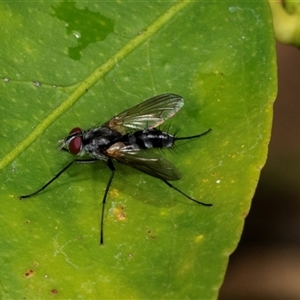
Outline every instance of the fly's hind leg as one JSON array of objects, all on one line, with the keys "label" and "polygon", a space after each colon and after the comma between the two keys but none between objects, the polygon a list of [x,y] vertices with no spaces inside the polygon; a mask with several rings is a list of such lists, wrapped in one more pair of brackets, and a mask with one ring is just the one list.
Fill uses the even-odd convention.
[{"label": "fly's hind leg", "polygon": [[174,189],[175,190],[180,193],[188,199],[204,206],[212,206],[212,204],[201,202],[195,199],[194,199],[176,187],[172,185],[172,184],[167,181],[162,179],[162,181],[170,187]]}]

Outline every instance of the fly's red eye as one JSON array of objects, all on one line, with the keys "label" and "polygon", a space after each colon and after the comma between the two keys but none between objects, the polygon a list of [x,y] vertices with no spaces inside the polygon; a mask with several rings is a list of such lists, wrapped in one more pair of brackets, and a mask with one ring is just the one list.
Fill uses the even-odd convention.
[{"label": "fly's red eye", "polygon": [[80,133],[82,132],[81,128],[77,127],[76,127],[72,129],[69,134],[71,135],[72,134],[77,132]]},{"label": "fly's red eye", "polygon": [[[80,136],[74,136],[76,137],[72,138],[69,144],[69,152],[75,155],[79,153],[82,147],[82,135],[78,135]],[[76,127],[77,128],[73,128],[70,132],[70,135],[76,133],[82,134],[82,130],[80,128]]]}]

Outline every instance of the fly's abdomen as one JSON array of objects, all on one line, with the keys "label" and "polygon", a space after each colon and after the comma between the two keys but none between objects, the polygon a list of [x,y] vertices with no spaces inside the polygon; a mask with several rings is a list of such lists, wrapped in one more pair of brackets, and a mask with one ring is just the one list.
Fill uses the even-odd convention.
[{"label": "fly's abdomen", "polygon": [[138,145],[141,149],[156,148],[165,148],[172,147],[174,143],[175,139],[174,136],[156,129],[146,129],[148,130],[143,130],[137,131],[133,133],[124,135],[122,138],[122,142],[126,144],[133,144]]}]

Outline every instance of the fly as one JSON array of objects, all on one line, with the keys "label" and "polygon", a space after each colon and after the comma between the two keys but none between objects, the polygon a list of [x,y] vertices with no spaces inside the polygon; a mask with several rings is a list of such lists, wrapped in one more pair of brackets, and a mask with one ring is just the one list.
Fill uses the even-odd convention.
[{"label": "fly", "polygon": [[152,151],[153,148],[171,148],[177,140],[184,140],[193,139],[207,134],[211,129],[197,135],[184,137],[179,137],[155,128],[178,112],[184,104],[184,100],[181,96],[174,94],[163,94],[151,98],[115,116],[101,126],[95,126],[87,130],[76,127],[72,129],[66,138],[60,141],[59,150],[67,151],[74,155],[82,156],[85,155],[90,157],[85,159],[74,159],[61,170],[49,181],[39,189],[31,194],[20,196],[20,199],[28,198],[41,192],[54,181],[72,165],[75,163],[93,163],[101,160],[105,160],[111,172],[103,197],[100,224],[100,244],[103,245],[104,217],[105,207],[107,195],[113,180],[115,172],[113,160],[130,166],[147,174],[160,179],[167,185],[181,194],[188,199],[204,206],[213,206],[210,204],[201,202],[191,197],[170,183],[169,181],[179,180],[181,177],[179,170],[170,162]]}]

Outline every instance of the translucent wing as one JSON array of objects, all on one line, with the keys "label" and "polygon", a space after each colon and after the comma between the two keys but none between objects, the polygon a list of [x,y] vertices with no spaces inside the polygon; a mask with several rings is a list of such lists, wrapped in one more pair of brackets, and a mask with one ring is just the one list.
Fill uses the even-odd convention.
[{"label": "translucent wing", "polygon": [[162,94],[151,98],[133,107],[128,109],[121,113],[115,116],[107,122],[102,125],[110,128],[124,134],[129,130],[142,130],[146,128],[153,128],[158,126],[178,112],[184,104],[184,100],[181,96],[174,94]]},{"label": "translucent wing", "polygon": [[154,177],[169,181],[181,179],[181,175],[179,171],[172,163],[148,149],[147,150],[141,149],[133,145],[125,146],[123,143],[119,142],[110,147],[106,152],[109,157],[114,158],[118,161],[125,164],[130,166],[143,172]]}]

